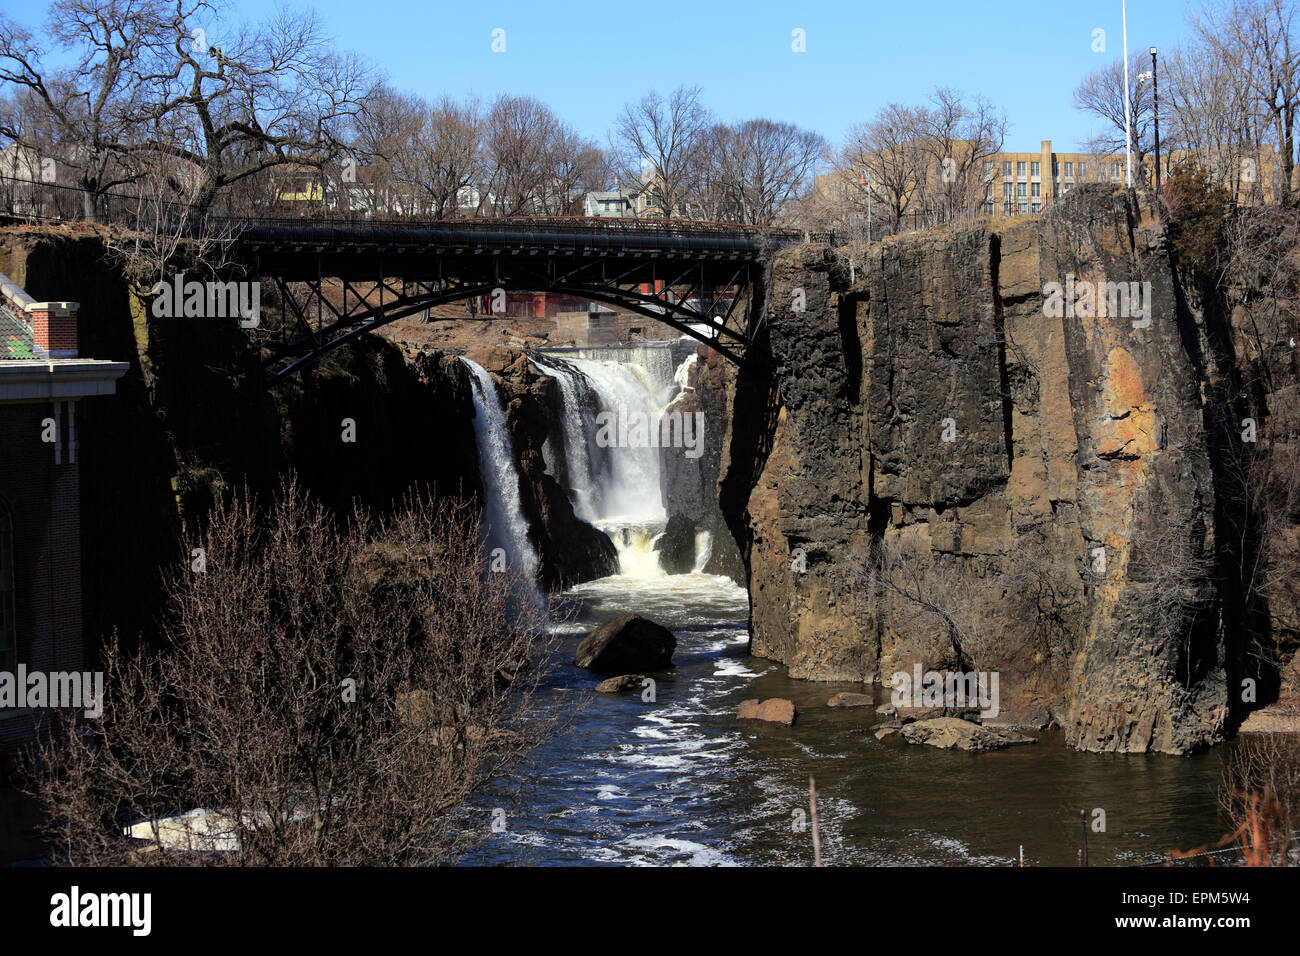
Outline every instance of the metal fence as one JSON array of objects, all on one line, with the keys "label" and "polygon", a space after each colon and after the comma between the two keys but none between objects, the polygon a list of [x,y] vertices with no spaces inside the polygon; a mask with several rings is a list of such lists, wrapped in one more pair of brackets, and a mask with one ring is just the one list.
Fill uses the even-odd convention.
[{"label": "metal fence", "polygon": [[94,194],[80,187],[0,176],[0,216],[13,220],[64,221],[92,221],[135,228],[177,230],[215,226],[271,226],[308,225],[325,229],[343,229],[355,225],[396,229],[425,229],[441,225],[456,229],[489,232],[500,230],[503,222],[509,222],[511,231],[539,234],[683,238],[741,238],[785,244],[809,238],[809,234],[799,230],[734,223],[655,218],[629,218],[566,216],[471,217],[437,221],[417,216],[375,216],[362,211],[330,208],[317,202],[285,200],[255,201],[221,197],[202,213],[192,205],[142,194],[117,190]]}]

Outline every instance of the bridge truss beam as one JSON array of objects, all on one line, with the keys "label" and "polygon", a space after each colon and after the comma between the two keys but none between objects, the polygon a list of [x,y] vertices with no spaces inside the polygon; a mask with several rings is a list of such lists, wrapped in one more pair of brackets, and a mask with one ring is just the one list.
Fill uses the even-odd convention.
[{"label": "bridge truss beam", "polygon": [[[505,292],[553,293],[599,302],[664,323],[714,349],[736,365],[745,364],[745,347],[756,335],[759,318],[754,291],[763,267],[758,248],[728,242],[663,248],[588,247],[554,242],[551,237],[494,245],[472,241],[429,245],[406,241],[290,242],[266,236],[240,239],[252,271],[274,283],[282,302],[282,323],[264,363],[268,385],[278,381],[356,336],[440,305]],[[481,320],[506,318],[488,313]]]}]

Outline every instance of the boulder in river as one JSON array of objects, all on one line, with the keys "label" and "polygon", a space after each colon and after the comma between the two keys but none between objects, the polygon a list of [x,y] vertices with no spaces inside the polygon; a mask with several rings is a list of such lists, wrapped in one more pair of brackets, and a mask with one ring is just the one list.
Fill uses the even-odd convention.
[{"label": "boulder in river", "polygon": [[779,697],[765,700],[752,699],[743,701],[740,705],[737,716],[737,723],[744,724],[791,726],[794,722],[796,715],[796,709],[791,701]]},{"label": "boulder in river", "polygon": [[900,726],[895,726],[895,722],[878,725],[874,730],[874,735],[876,739],[882,741],[887,738],[898,734],[900,730]]},{"label": "boulder in river", "polygon": [[661,670],[670,666],[677,640],[669,630],[643,617],[627,614],[613,619],[597,627],[581,642],[575,654],[574,663],[578,666],[598,673],[611,674],[626,674],[630,672]]},{"label": "boulder in river", "polygon": [[1001,749],[1014,744],[1036,743],[1035,739],[1007,730],[995,730],[953,717],[939,717],[907,724],[900,731],[902,739],[910,744],[925,744],[942,749],[958,749],[972,752]]},{"label": "boulder in river", "polygon": [[643,675],[637,674],[626,674],[607,679],[597,684],[595,688],[595,692],[612,694],[633,690],[641,690],[643,683],[647,678]]}]

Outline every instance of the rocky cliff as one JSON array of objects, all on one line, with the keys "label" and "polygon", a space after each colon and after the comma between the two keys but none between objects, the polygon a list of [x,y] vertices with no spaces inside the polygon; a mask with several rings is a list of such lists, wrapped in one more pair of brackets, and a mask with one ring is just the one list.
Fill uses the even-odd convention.
[{"label": "rocky cliff", "polygon": [[[745,554],[751,593],[753,653],[785,662],[793,676],[821,680],[887,680],[894,671],[971,669],[1001,673],[1002,723],[1060,724],[1072,745],[1085,750],[1188,752],[1223,738],[1241,665],[1229,651],[1215,533],[1233,509],[1215,465],[1234,415],[1214,405],[1222,372],[1204,327],[1187,307],[1160,223],[1125,194],[1087,188],[1066,196],[1041,217],[998,229],[970,228],[909,235],[853,250],[807,245],[781,253],[771,269],[765,338],[755,349],[768,365],[742,373],[721,490],[724,511]],[[1087,289],[1100,291],[1107,304],[1087,303]]]}]

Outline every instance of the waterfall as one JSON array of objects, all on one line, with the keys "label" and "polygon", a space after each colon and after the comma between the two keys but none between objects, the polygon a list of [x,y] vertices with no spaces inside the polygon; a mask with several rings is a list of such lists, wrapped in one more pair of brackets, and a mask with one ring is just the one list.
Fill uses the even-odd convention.
[{"label": "waterfall", "polygon": [[[630,523],[667,521],[660,488],[660,450],[647,444],[640,447],[608,447],[602,449],[607,467],[600,479],[602,505],[598,520]],[[646,415],[657,429],[660,414],[666,402],[660,398],[663,387],[644,366],[597,359],[573,358],[568,362],[592,383],[599,399],[601,411],[627,420],[635,415]],[[589,426],[590,434],[597,434],[597,425],[594,419]]]},{"label": "waterfall", "polygon": [[566,363],[554,362],[543,356],[534,356],[531,361],[537,370],[556,380],[562,399],[562,414],[559,422],[562,442],[563,466],[551,445],[550,435],[543,450],[549,472],[562,480],[572,495],[576,515],[592,524],[601,517],[601,490],[595,463],[601,456],[595,444],[594,416],[587,412],[597,404],[591,384],[581,372]]},{"label": "waterfall", "polygon": [[469,359],[461,357],[472,373],[471,380],[475,412],[474,427],[479,459],[480,476],[484,492],[484,520],[489,551],[499,548],[503,550],[511,567],[520,569],[528,582],[535,583],[538,569],[538,556],[528,536],[528,526],[521,507],[519,475],[498,394],[490,377],[484,368]]},{"label": "waterfall", "polygon": [[707,530],[696,531],[695,540],[695,548],[696,558],[693,571],[697,573],[703,572],[705,567],[712,556],[713,534]]},{"label": "waterfall", "polygon": [[[557,449],[553,446],[548,453],[548,470],[563,483],[573,499],[576,514],[604,531],[614,543],[623,575],[641,578],[665,575],[654,546],[665,530],[667,518],[660,483],[661,464],[659,448],[653,443],[600,447],[596,441],[599,431],[598,416],[605,413],[626,418],[640,416],[656,430],[662,411],[680,390],[684,370],[675,366],[671,347],[638,345],[595,349],[575,349],[537,354],[532,360],[538,371],[556,380],[564,406]],[[563,462],[554,459],[562,450]]]}]

